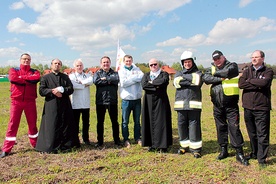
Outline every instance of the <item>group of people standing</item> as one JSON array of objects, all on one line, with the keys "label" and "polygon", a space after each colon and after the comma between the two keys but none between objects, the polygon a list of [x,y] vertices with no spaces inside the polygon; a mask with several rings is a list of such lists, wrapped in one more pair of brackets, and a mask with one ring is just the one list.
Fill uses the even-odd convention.
[{"label": "group of people standing", "polygon": [[[158,60],[154,58],[149,61],[150,72],[144,74],[133,62],[132,56],[126,54],[123,59],[123,64],[118,72],[114,71],[111,67],[111,59],[107,56],[102,57],[100,61],[101,67],[93,76],[83,72],[83,62],[79,59],[74,62],[75,72],[68,75],[61,73],[62,62],[58,59],[52,60],[51,65],[52,72],[41,77],[38,71],[30,68],[31,58],[29,54],[25,53],[20,56],[20,68],[10,68],[9,75],[11,86],[11,93],[10,120],[0,158],[8,156],[14,146],[22,112],[26,115],[29,129],[28,133],[31,145],[38,151],[48,153],[56,153],[80,147],[79,132],[80,117],[82,117],[82,139],[85,144],[90,145],[89,134],[90,118],[90,86],[95,83],[96,87],[95,97],[97,120],[97,139],[96,148],[104,145],[104,125],[106,110],[108,111],[112,124],[113,138],[115,145],[123,145],[130,149],[131,145],[128,126],[131,110],[133,115],[134,127],[134,142],[142,146],[147,147],[149,151],[159,151],[166,152],[173,142],[172,135],[172,123],[170,102],[167,93],[167,87],[169,83],[169,75],[160,69]],[[198,69],[192,52],[184,51],[180,59],[183,70],[177,72],[174,79],[173,84],[176,89],[174,107],[177,112],[179,141],[180,147],[177,153],[182,154],[190,151],[195,158],[200,158],[202,153],[202,142],[201,121],[202,99],[201,87],[204,83],[211,84],[210,94],[213,105],[213,113],[216,125],[218,143],[221,148],[217,160],[228,158],[228,137],[230,137],[230,144],[236,151],[236,160],[244,165],[249,165],[248,159],[258,159],[260,166],[265,166],[268,153],[269,143],[271,99],[271,84],[274,75],[272,69],[265,66],[264,62],[265,54],[259,50],[252,52],[251,64],[244,68],[242,75],[239,75],[239,70],[236,63],[228,61],[221,51],[215,50],[212,55],[213,62],[211,67],[204,73]],[[239,89],[243,89],[242,100],[244,111],[244,117],[252,151],[246,158],[243,151],[244,142],[240,127],[240,122],[238,102],[239,98]],[[36,108],[37,89],[36,85],[40,80],[39,93],[45,100],[39,133],[36,124],[37,117]],[[122,143],[119,135],[118,110],[118,87],[121,99],[122,119],[121,129],[123,138]],[[144,89],[143,102],[141,97]]]},{"label": "group of people standing", "polygon": [[[271,86],[274,74],[272,69],[266,66],[264,62],[265,56],[264,51],[257,50],[252,53],[250,64],[244,68],[240,76],[238,66],[235,62],[228,61],[221,51],[215,50],[212,54],[213,64],[203,75],[198,69],[194,61],[193,53],[189,51],[185,51],[181,56],[181,63],[184,69],[175,75],[174,84],[176,88],[176,92],[174,108],[178,113],[178,127],[180,146],[179,153],[182,154],[189,151],[197,158],[201,158],[202,140],[200,121],[202,105],[201,88],[203,82],[210,86],[210,92],[211,100],[213,104],[213,114],[216,126],[218,143],[220,147],[220,152],[216,159],[221,160],[229,156],[228,152],[229,136],[231,145],[236,151],[236,160],[245,166],[249,165],[248,159],[257,159],[260,166],[265,167],[267,163],[268,150],[269,146],[270,126],[271,94]],[[242,96],[242,106],[244,109],[244,118],[251,146],[251,153],[246,157],[243,152],[244,140],[240,128],[240,119],[238,102],[239,98],[239,89],[243,89]]]}]

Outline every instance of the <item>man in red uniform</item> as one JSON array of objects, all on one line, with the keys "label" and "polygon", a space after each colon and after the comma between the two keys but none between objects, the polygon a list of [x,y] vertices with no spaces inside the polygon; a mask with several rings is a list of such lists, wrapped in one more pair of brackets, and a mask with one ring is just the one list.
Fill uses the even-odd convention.
[{"label": "man in red uniform", "polygon": [[24,111],[27,121],[29,129],[28,132],[28,137],[33,148],[34,146],[35,148],[38,134],[38,132],[36,123],[37,119],[36,101],[37,95],[37,84],[40,79],[40,72],[34,69],[30,69],[31,57],[29,54],[25,53],[20,56],[20,68],[11,68],[9,71],[9,79],[11,84],[10,88],[11,94],[10,117],[10,121],[9,122],[5,140],[2,148],[2,152],[0,158],[5,157],[9,155],[16,141],[16,137],[22,113]]}]

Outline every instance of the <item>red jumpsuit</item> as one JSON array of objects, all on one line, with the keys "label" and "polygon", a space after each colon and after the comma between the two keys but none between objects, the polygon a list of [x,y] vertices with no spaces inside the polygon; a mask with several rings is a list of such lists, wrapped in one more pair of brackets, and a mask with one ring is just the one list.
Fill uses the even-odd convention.
[{"label": "red jumpsuit", "polygon": [[37,118],[36,102],[37,94],[37,84],[40,79],[40,72],[36,70],[30,68],[30,65],[20,65],[20,68],[11,68],[9,71],[9,79],[11,84],[10,88],[11,94],[10,117],[10,121],[9,122],[5,140],[2,149],[3,152],[10,152],[16,142],[16,138],[22,113],[24,111],[27,121],[29,130],[28,131],[28,136],[31,144],[34,148],[36,146],[37,136],[38,136],[38,132],[36,124]]}]

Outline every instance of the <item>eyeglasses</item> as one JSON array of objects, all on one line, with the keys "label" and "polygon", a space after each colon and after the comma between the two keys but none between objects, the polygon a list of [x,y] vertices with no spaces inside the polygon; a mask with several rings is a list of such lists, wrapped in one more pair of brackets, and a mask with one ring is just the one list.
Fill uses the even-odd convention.
[{"label": "eyeglasses", "polygon": [[148,66],[152,67],[153,66],[157,66],[157,63],[153,63],[155,64],[151,64]]}]

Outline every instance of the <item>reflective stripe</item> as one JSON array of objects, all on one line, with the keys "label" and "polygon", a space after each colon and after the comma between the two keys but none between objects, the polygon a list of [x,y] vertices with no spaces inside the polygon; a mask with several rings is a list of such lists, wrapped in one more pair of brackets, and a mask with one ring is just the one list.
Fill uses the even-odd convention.
[{"label": "reflective stripe", "polygon": [[182,148],[186,148],[189,147],[190,144],[190,140],[186,140],[184,141],[180,141],[180,145]]},{"label": "reflective stripe", "polygon": [[190,101],[189,104],[190,109],[191,108],[202,109],[202,102],[196,101]]},{"label": "reflective stripe", "polygon": [[198,141],[200,142],[190,142],[190,148],[193,149],[197,149],[202,147],[202,141]]},{"label": "reflective stripe", "polygon": [[184,107],[184,101],[175,101],[174,105],[174,109],[183,109]]},{"label": "reflective stripe", "polygon": [[16,137],[6,137],[5,140],[10,141],[16,141]]},{"label": "reflective stripe", "polygon": [[197,86],[198,84],[199,86],[200,80],[200,75],[196,73],[192,73],[192,84]]},{"label": "reflective stripe", "polygon": [[38,133],[34,135],[30,135],[29,133],[28,137],[31,138],[37,138],[38,137]]},{"label": "reflective stripe", "polygon": [[[202,102],[196,101],[190,101],[189,104],[189,108],[203,109],[202,108]],[[184,108],[184,101],[175,101],[174,105],[174,109],[177,110],[183,110]]]},{"label": "reflective stripe", "polygon": [[215,66],[212,66],[211,69],[211,73],[213,76],[216,70]]}]

